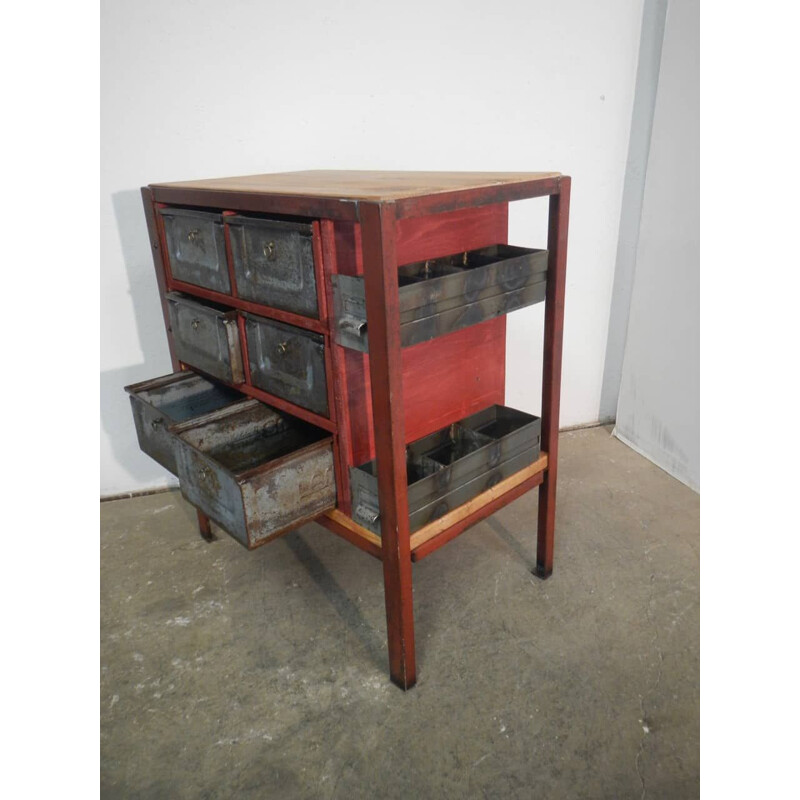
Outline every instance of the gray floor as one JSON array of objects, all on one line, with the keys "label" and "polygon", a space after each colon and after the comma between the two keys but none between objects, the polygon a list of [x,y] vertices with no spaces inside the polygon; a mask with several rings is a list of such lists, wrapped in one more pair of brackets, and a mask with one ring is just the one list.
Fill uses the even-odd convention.
[{"label": "gray floor", "polygon": [[251,554],[227,537],[208,546],[196,535],[193,513],[177,492],[102,503],[101,753],[103,798],[497,798],[690,798],[699,796],[699,497],[610,436],[607,428],[562,433],[560,490],[554,575],[544,583],[532,576],[537,493],[529,493],[414,567],[418,686],[405,694],[387,678],[381,564],[312,523]]}]

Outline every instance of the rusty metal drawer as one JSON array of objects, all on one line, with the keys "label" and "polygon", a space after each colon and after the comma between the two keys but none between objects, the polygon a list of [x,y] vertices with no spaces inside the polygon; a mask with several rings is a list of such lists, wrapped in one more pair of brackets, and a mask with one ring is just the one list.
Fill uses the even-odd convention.
[{"label": "rusty metal drawer", "polygon": [[329,416],[328,398],[324,346],[324,338],[320,335],[300,328],[247,313],[245,325],[250,376],[253,385],[263,390],[323,416]]},{"label": "rusty metal drawer", "polygon": [[171,274],[175,279],[228,294],[231,290],[224,235],[223,218],[220,213],[168,207],[159,210],[163,220]]},{"label": "rusty metal drawer", "polygon": [[233,384],[243,383],[244,378],[236,310],[225,308],[209,301],[200,302],[179,293],[172,292],[167,294],[170,323],[176,354],[180,361],[212,376]]},{"label": "rusty metal drawer", "polygon": [[234,408],[221,409],[203,418],[175,426],[177,464],[181,489],[187,500],[200,509],[241,543],[251,549],[335,507],[336,499],[332,439],[329,433],[288,415],[283,414],[256,400],[248,400]]},{"label": "rusty metal drawer", "polygon": [[229,228],[237,291],[240,298],[275,308],[315,318],[319,318],[318,301],[312,243],[312,224],[238,215],[233,215],[224,219]]},{"label": "rusty metal drawer", "polygon": [[143,451],[172,473],[177,475],[177,466],[175,456],[175,438],[168,428],[174,424],[183,422],[236,403],[246,402],[240,393],[229,387],[214,383],[190,371],[183,371],[138,383],[124,388],[129,394],[139,445]]},{"label": "rusty metal drawer", "polygon": [[[398,270],[401,341],[404,348],[545,300],[548,255],[547,251],[499,244],[446,257],[405,265]],[[341,345],[364,352],[368,352],[368,334],[363,277],[333,275],[336,340]]]},{"label": "rusty metal drawer", "polygon": [[[540,448],[541,421],[538,417],[507,407],[495,405],[414,442],[406,447],[409,517],[410,531],[415,531],[469,500],[538,459]],[[376,533],[381,533],[377,483],[377,464],[375,460],[350,470],[353,520]]]}]

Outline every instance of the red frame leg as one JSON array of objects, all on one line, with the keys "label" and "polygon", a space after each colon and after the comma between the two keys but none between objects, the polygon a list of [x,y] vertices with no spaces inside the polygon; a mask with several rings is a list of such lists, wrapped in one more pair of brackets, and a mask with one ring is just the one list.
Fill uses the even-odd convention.
[{"label": "red frame leg", "polygon": [[363,203],[360,209],[367,319],[369,335],[369,361],[377,467],[390,674],[392,681],[405,691],[416,683],[416,675],[410,542],[407,491],[404,412],[402,390],[402,368],[396,251],[395,246],[396,219],[394,204]]},{"label": "red frame leg", "polygon": [[197,509],[197,517],[200,534],[205,541],[209,543],[218,540],[211,528],[210,519],[204,513]]},{"label": "red frame leg", "polygon": [[558,440],[563,336],[567,243],[571,179],[563,176],[559,183],[560,192],[550,196],[548,244],[549,257],[544,330],[542,423],[542,449],[548,453],[548,466],[539,490],[537,553],[536,575],[544,579],[552,575],[553,565],[558,451]]}]

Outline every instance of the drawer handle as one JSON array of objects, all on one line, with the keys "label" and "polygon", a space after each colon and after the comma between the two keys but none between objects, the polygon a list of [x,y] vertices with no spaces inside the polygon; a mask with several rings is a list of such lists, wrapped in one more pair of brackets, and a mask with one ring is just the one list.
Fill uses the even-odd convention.
[{"label": "drawer handle", "polygon": [[340,330],[353,333],[354,335],[361,336],[365,335],[367,330],[367,321],[348,316],[345,316],[340,320],[339,325]]},{"label": "drawer handle", "polygon": [[158,418],[151,421],[151,427],[155,430],[156,430],[160,429],[163,425],[163,421],[164,422],[163,418]]},{"label": "drawer handle", "polygon": [[287,352],[288,346],[288,340],[278,344],[276,349],[279,355],[283,355]]},{"label": "drawer handle", "polygon": [[277,256],[276,250],[276,246],[274,241],[270,241],[263,244],[263,253],[268,261],[274,261]]},{"label": "drawer handle", "polygon": [[209,470],[205,467],[201,467],[198,471],[198,475],[201,480],[205,480],[208,476],[209,474]]},{"label": "drawer handle", "polygon": [[202,235],[199,229],[191,229],[187,235],[188,241],[192,243],[198,243],[202,242]]},{"label": "drawer handle", "polygon": [[193,330],[197,330],[201,324],[199,319],[193,319],[191,323]]}]

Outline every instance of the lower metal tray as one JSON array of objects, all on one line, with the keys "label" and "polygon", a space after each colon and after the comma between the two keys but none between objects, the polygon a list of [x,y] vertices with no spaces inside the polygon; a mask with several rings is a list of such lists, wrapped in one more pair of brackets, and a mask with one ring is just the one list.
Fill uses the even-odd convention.
[{"label": "lower metal tray", "polygon": [[[541,422],[538,417],[500,405],[494,405],[408,445],[406,452],[410,530],[414,531],[474,497],[515,472],[534,462],[539,457]],[[376,533],[380,534],[380,517],[377,482],[377,462],[374,460],[350,470],[352,512],[354,521]]]}]

